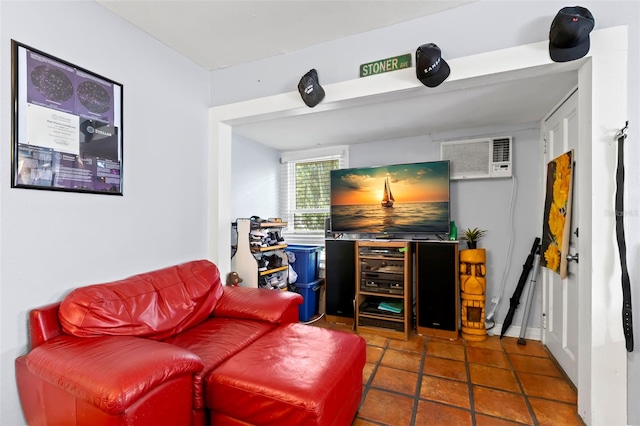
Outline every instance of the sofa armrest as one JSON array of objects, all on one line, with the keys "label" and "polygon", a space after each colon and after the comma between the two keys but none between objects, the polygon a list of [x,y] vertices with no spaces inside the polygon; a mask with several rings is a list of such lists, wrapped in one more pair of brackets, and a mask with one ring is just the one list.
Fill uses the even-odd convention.
[{"label": "sofa armrest", "polygon": [[214,316],[259,320],[276,324],[280,324],[292,322],[297,322],[298,316],[298,306],[304,301],[300,294],[294,292],[242,287],[225,286],[223,295],[218,302],[213,312]]},{"label": "sofa armrest", "polygon": [[200,358],[188,350],[164,343],[142,338],[126,336],[106,336],[91,338],[80,338],[66,335],[62,335],[34,348],[26,357],[26,364],[29,371],[46,381],[64,389],[78,398],[109,414],[117,414],[123,412],[140,398],[156,387],[178,376],[190,375],[203,369],[203,364]]},{"label": "sofa armrest", "polygon": [[30,348],[32,349],[47,341],[60,335],[62,331],[58,316],[60,301],[52,304],[33,309],[29,313]]}]

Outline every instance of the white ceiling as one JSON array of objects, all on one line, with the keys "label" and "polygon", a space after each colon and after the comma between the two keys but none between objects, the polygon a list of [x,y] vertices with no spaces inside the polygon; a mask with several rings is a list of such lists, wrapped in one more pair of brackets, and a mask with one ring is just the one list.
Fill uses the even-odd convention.
[{"label": "white ceiling", "polygon": [[[293,0],[280,1],[210,0],[186,0],[164,1],[138,0],[95,0],[100,4],[205,68],[214,70],[283,54],[324,42],[372,30],[467,4],[472,1],[358,0],[353,1]],[[447,82],[436,88],[421,87],[407,92],[404,98],[384,99],[380,102],[335,110],[318,105],[312,114],[302,114],[233,126],[234,132],[278,150],[294,150],[326,145],[348,144],[384,140],[493,125],[519,124],[541,120],[577,82],[577,74],[572,70],[523,80],[499,82],[456,89],[449,88]]]},{"label": "white ceiling", "polygon": [[349,1],[307,0],[262,1],[248,0],[95,0],[100,4],[165,44],[208,70],[214,70],[283,54],[325,42],[373,30],[450,9],[477,1],[436,0],[353,0]]}]

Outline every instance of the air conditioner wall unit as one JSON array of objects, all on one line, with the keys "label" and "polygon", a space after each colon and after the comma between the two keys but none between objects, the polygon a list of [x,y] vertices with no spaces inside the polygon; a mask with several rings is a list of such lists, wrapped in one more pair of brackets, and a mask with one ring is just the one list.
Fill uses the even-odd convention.
[{"label": "air conditioner wall unit", "polygon": [[497,178],[512,178],[513,167],[512,156],[512,137],[497,137],[495,138],[488,138],[454,141],[441,142],[441,160],[450,160],[450,176],[451,180]]}]

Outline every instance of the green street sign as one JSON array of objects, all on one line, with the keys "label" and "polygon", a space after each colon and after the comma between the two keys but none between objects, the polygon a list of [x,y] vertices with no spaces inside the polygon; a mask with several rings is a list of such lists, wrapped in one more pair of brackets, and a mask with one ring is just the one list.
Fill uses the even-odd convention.
[{"label": "green street sign", "polygon": [[412,54],[403,55],[367,63],[360,66],[360,77],[364,77],[368,76],[402,69],[411,67]]}]

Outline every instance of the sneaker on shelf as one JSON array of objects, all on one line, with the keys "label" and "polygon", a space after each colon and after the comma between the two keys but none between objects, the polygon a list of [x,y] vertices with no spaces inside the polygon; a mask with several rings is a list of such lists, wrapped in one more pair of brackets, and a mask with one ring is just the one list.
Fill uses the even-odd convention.
[{"label": "sneaker on shelf", "polygon": [[270,246],[273,246],[278,244],[278,242],[273,232],[269,232],[267,236],[265,238],[266,243]]},{"label": "sneaker on shelf", "polygon": [[265,277],[259,277],[258,282],[258,287],[262,288],[266,288],[270,286],[269,285],[267,282]]},{"label": "sneaker on shelf", "polygon": [[265,237],[265,232],[262,230],[260,229],[250,230],[250,234],[253,239],[253,237],[257,238],[261,238]]},{"label": "sneaker on shelf", "polygon": [[250,251],[254,253],[259,253],[263,247],[267,247],[265,246],[267,245],[260,241],[256,242],[251,241],[253,242],[250,242]]},{"label": "sneaker on shelf", "polygon": [[268,261],[272,268],[277,268],[282,266],[282,258],[275,254],[268,256],[266,256],[266,260]]},{"label": "sneaker on shelf", "polygon": [[280,280],[275,276],[271,276],[268,281],[268,285],[269,284],[273,286],[277,286],[279,284]]},{"label": "sneaker on shelf", "polygon": [[265,259],[264,258],[260,258],[259,260],[258,258],[258,271],[262,272],[267,270],[267,266],[269,262]]}]

